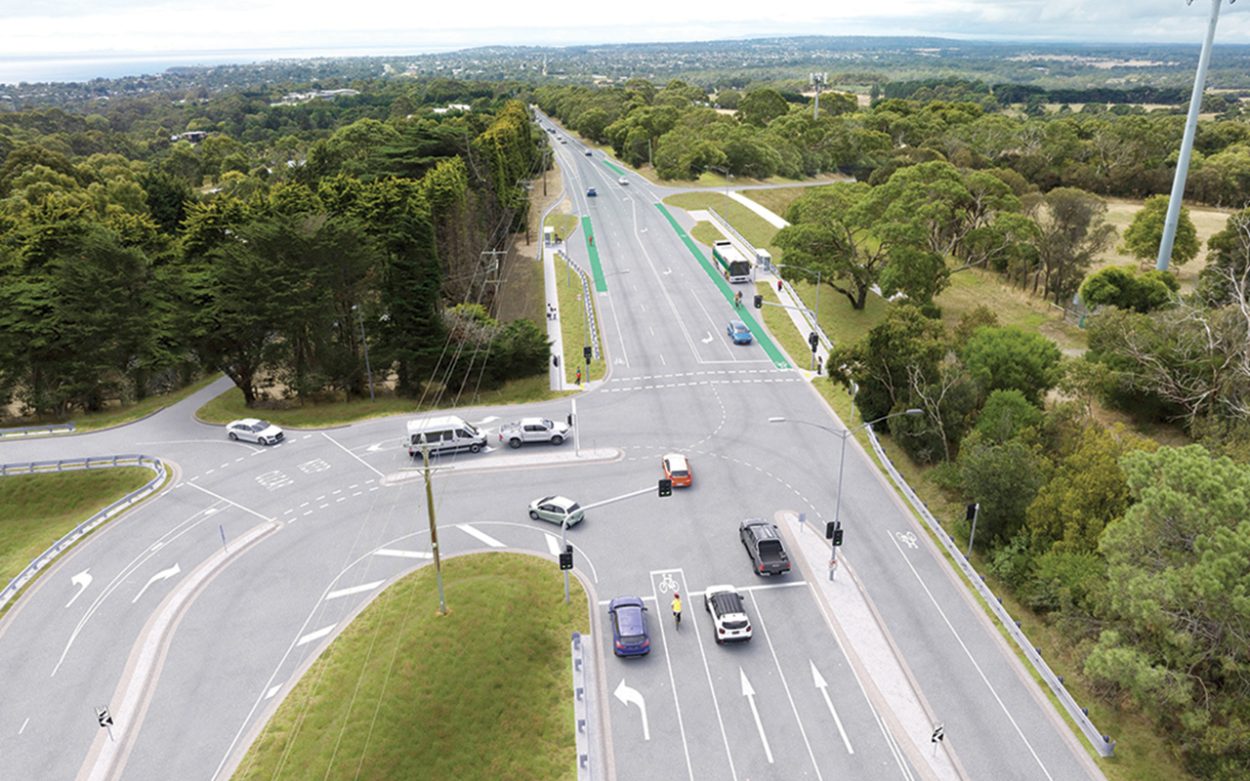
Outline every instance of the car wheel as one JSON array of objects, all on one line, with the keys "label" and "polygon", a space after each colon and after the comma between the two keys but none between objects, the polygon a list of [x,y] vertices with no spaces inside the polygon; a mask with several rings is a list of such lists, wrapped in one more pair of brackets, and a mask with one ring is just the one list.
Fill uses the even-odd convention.
[{"label": "car wheel", "polygon": [[560,445],[564,440],[561,435],[556,435],[552,437],[551,442],[552,445]]},{"label": "car wheel", "polygon": [[516,438],[511,438],[509,442],[510,447],[514,449],[520,448],[522,443],[520,439]]},{"label": "car wheel", "polygon": [[228,438],[232,441],[238,441],[238,436],[235,432],[231,432],[228,434]]},{"label": "car wheel", "polygon": [[481,445],[477,443],[473,443],[469,448],[471,453],[478,453],[481,449]]},{"label": "car wheel", "polygon": [[715,642],[719,645],[723,645],[724,641],[721,638],[717,637]]},{"label": "car wheel", "polygon": [[540,518],[539,514],[534,510],[529,511],[529,515],[532,520],[539,520]]}]

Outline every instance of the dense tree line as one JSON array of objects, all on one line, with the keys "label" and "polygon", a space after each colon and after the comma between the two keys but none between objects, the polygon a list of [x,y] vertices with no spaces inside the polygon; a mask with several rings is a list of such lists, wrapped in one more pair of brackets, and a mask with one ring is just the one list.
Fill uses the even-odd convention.
[{"label": "dense tree line", "polygon": [[394,375],[398,393],[469,392],[545,368],[546,338],[531,322],[496,323],[483,250],[497,249],[526,216],[525,183],[541,166],[540,139],[522,103],[499,101],[481,111],[442,117],[423,114],[357,119],[351,105],[343,104],[334,129],[319,138],[250,144],[216,130],[199,143],[152,143],[138,134],[101,129],[98,121],[53,111],[9,115],[0,127],[0,401],[16,400],[31,414],[62,416],[175,386],[202,370],[226,372],[253,405],[273,386],[295,400],[364,393],[363,331],[376,373]]}]

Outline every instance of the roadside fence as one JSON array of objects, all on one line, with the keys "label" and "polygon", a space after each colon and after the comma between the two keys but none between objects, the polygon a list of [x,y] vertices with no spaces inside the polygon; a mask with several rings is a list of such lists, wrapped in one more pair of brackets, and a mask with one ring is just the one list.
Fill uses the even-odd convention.
[{"label": "roadside fence", "polygon": [[73,433],[76,428],[73,422],[21,427],[0,428],[0,439],[33,436],[44,434]]},{"label": "roadside fence", "polygon": [[37,557],[0,592],[0,609],[4,608],[11,599],[40,571],[83,536],[128,507],[152,494],[165,480],[167,473],[166,467],[160,459],[142,455],[117,455],[20,463],[0,464],[0,476],[57,473],[67,471],[133,466],[149,468],[155,475],[147,484],[104,508],[76,527]]},{"label": "roadside fence", "polygon": [[947,553],[972,584],[1034,669],[1046,684],[1098,754],[1103,757],[1112,756],[1116,742],[1098,730],[1088,716],[1088,709],[1080,706],[1068,691],[1061,676],[1056,675],[1041,655],[1040,649],[1032,644],[1022,630],[1019,622],[1013,619],[1003,606],[1001,599],[995,595],[959,548],[898,471],[884,451],[871,425],[866,429],[872,448],[895,484],[939,541]]},{"label": "roadside fence", "polygon": [[582,297],[592,350],[593,359],[599,359],[601,355],[600,342],[597,326],[597,319],[593,300],[591,296],[592,286],[588,274],[575,262],[568,256],[557,249],[556,254],[562,260],[578,275],[582,286]]}]

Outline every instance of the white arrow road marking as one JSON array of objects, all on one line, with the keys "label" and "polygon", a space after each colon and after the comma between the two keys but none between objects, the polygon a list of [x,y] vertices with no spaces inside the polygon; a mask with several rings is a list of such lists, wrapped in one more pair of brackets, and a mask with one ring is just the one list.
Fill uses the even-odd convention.
[{"label": "white arrow road marking", "polygon": [[432,559],[433,556],[431,552],[384,548],[374,551],[374,555],[390,557],[407,558]]},{"label": "white arrow road marking", "polygon": [[466,533],[491,547],[505,547],[504,543],[478,530],[467,524],[458,524],[457,527]]},{"label": "white arrow road marking", "polygon": [[710,332],[706,332],[706,337],[700,341],[706,344],[710,343],[714,340]]},{"label": "white arrow road marking", "polygon": [[482,426],[493,422],[500,419],[498,416],[488,416],[478,421],[477,425]]},{"label": "white arrow road marking", "polygon": [[379,580],[329,592],[325,597],[325,600],[330,600],[370,591],[374,590],[385,581]]},{"label": "white arrow road marking", "polygon": [[92,582],[93,578],[89,573],[89,570],[85,570],[71,577],[71,584],[79,586],[79,590],[73,595],[65,607],[70,607]]},{"label": "white arrow road marking", "polygon": [[[387,440],[387,441],[376,443],[367,447],[366,452],[372,453],[381,451],[391,447],[395,447],[392,440]],[[403,444],[401,441],[400,445],[402,448]]]},{"label": "white arrow road marking", "polygon": [[754,690],[741,667],[740,668],[741,694],[747,698],[764,748],[767,760],[771,764],[775,763],[773,757],[770,746],[763,728],[761,719],[754,699],[756,694]]},{"label": "white arrow road marking", "polygon": [[671,266],[670,268],[666,268],[662,273],[665,275],[671,275],[672,271]]},{"label": "white arrow road marking", "polygon": [[334,630],[336,625],[332,624],[301,636],[296,643],[296,646],[301,646],[315,641],[327,635]]},{"label": "white arrow road marking", "polygon": [[160,571],[153,575],[132,600],[132,605],[139,600],[150,586],[159,581],[168,579],[177,575],[181,572],[179,564],[175,563],[172,567]]},{"label": "white arrow road marking", "polygon": [[639,691],[627,686],[622,678],[613,694],[621,703],[627,706],[633,704],[639,708],[641,715],[644,740],[650,741],[649,729],[649,725],[644,698]]},{"label": "white arrow road marking", "polygon": [[846,748],[849,754],[853,754],[854,752],[842,723],[832,703],[827,690],[828,684],[819,671],[812,660],[808,659],[812,674],[814,686],[819,689],[823,697],[827,707],[834,720]]}]

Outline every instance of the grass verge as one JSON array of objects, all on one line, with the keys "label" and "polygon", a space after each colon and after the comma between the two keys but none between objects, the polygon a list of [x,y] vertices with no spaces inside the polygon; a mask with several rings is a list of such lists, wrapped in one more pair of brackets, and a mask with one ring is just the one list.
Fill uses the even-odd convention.
[{"label": "grass verge", "polygon": [[563,240],[568,238],[571,234],[579,226],[579,221],[576,215],[565,213],[553,213],[546,218],[545,225],[553,227],[558,240]]},{"label": "grass verge", "polygon": [[784,218],[791,204],[805,193],[817,188],[810,187],[789,187],[787,188],[777,188],[752,190],[744,191],[742,194],[780,216]]},{"label": "grass verge", "polygon": [[448,616],[438,616],[434,571],[427,566],[397,582],[371,603],[313,664],[276,712],[233,776],[236,781],[259,779],[355,778],[365,781],[404,778],[488,779],[575,779],[577,775],[573,729],[569,647],[571,632],[588,630],[586,595],[577,579],[571,579],[571,605],[563,604],[560,572],[553,563],[527,555],[495,553],[454,557],[443,564]]},{"label": "grass verge", "polygon": [[749,242],[756,247],[769,249],[774,261],[781,261],[781,252],[771,242],[778,229],[743,205],[718,192],[692,192],[673,195],[664,199],[664,203],[687,210],[698,210],[712,208],[735,228]]},{"label": "grass verge", "polygon": [[141,487],[152,479],[152,471],[139,467],[119,467],[46,474],[0,476],[0,585],[6,585],[36,557],[64,535],[108,504]]},{"label": "grass verge", "polygon": [[[581,367],[583,381],[598,380],[605,375],[606,366],[600,341],[600,357],[593,359],[588,368],[584,360],[583,348],[590,343],[590,332],[585,308],[582,301],[583,291],[579,275],[570,272],[568,265],[557,261],[555,271],[561,320],[560,324],[563,343],[562,368],[564,369],[566,382],[573,383],[576,377],[577,369]],[[592,304],[598,317],[597,303],[592,293]]]},{"label": "grass verge", "polygon": [[719,229],[711,223],[706,221],[698,221],[690,231],[690,235],[699,242],[710,247],[715,241],[722,240],[723,235]]},{"label": "grass verge", "polygon": [[[183,388],[164,394],[155,394],[135,403],[120,405],[96,412],[72,416],[77,431],[82,432],[98,430],[129,423],[159,411],[182,400],[216,380],[220,375],[214,373]],[[58,422],[50,419],[28,419],[9,421],[16,427]]]},{"label": "grass verge", "polygon": [[421,406],[414,399],[397,397],[388,392],[377,396],[376,402],[365,399],[320,403],[310,402],[285,406],[279,403],[251,408],[245,406],[242,394],[237,388],[233,388],[211,400],[197,410],[196,415],[202,422],[223,424],[239,418],[261,416],[283,427],[298,428],[317,428],[349,423],[364,419],[464,406],[520,404],[547,400],[564,395],[549,389],[548,373],[509,381],[497,389],[482,391],[455,404],[444,396]]}]

